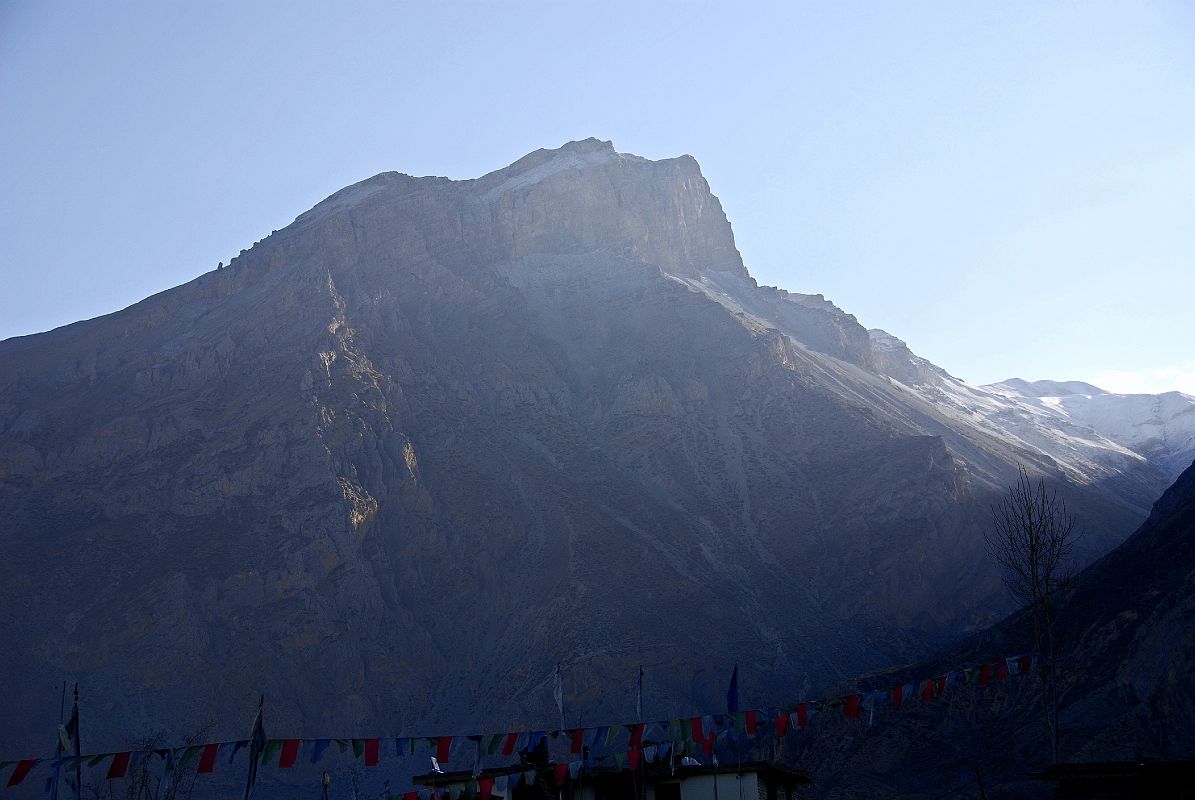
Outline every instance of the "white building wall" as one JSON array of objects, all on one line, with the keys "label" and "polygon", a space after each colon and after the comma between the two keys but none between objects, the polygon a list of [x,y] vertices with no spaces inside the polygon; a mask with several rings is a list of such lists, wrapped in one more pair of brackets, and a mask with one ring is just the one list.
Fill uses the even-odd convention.
[{"label": "white building wall", "polygon": [[[686,777],[681,783],[681,800],[756,800],[759,796],[758,774],[752,772],[740,775],[731,770],[717,775],[695,775]],[[655,800],[654,786],[648,787],[647,800]]]}]

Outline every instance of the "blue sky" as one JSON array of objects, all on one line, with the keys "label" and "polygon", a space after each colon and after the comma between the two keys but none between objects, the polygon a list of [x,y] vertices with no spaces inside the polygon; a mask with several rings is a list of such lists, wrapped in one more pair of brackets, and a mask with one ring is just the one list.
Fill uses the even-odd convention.
[{"label": "blue sky", "polygon": [[748,267],[761,283],[825,295],[869,327],[882,327],[954,374],[977,384],[1012,377],[1088,380],[1117,391],[1195,389],[1192,303],[1195,298],[1195,4],[1187,3],[595,3],[60,3],[0,2],[0,339],[113,311],[209,270],[343,186],[384,170],[474,178],[532,150],[590,136],[613,140],[619,150],[656,158],[692,153],[726,208]]}]

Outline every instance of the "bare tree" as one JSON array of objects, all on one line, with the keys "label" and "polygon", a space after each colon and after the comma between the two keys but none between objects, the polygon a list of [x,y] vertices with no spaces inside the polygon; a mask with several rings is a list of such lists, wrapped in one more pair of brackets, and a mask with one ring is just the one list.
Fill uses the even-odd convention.
[{"label": "bare tree", "polygon": [[176,756],[181,756],[188,747],[196,746],[208,739],[212,726],[210,721],[187,737],[183,748],[163,749],[160,743],[168,739],[164,732],[145,737],[137,742],[134,749],[147,754],[133,765],[118,786],[117,780],[98,779],[84,786],[84,794],[91,800],[190,800],[196,783],[196,769],[193,763],[186,770],[175,764]]},{"label": "bare tree", "polygon": [[1059,702],[1055,623],[1061,594],[1072,575],[1071,551],[1076,530],[1075,519],[1055,490],[1048,491],[1042,478],[1033,483],[1022,466],[1017,483],[1009,488],[1007,496],[993,508],[993,528],[984,535],[988,550],[1001,567],[1004,583],[1016,598],[1029,610],[1035,646],[1042,660],[1039,672],[1042,715],[1050,737],[1054,764],[1059,762]]}]

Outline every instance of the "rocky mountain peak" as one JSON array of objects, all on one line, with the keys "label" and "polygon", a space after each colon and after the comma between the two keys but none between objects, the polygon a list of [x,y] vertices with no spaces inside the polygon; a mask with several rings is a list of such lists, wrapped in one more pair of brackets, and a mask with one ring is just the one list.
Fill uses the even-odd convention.
[{"label": "rocky mountain peak", "polygon": [[537,150],[507,167],[461,186],[470,203],[482,203],[501,238],[512,237],[515,257],[548,253],[576,253],[606,250],[625,253],[671,274],[694,276],[707,273],[732,272],[746,277],[747,273],[734,242],[733,231],[717,197],[713,195],[695,159],[686,156],[656,161],[617,152],[609,141],[587,139],[566,144],[555,150]]},{"label": "rocky mountain peak", "polygon": [[339,191],[296,220],[300,227],[322,222],[321,245],[329,239],[329,227],[337,229],[336,237],[363,230],[385,232],[387,236],[408,235],[414,240],[423,240],[430,253],[458,250],[462,233],[466,230],[480,260],[491,263],[516,263],[527,258],[606,252],[623,255],[672,275],[695,277],[705,274],[732,273],[745,279],[749,277],[736,247],[731,226],[717,197],[713,195],[696,160],[689,155],[655,161],[615,151],[613,143],[592,138],[567,143],[556,149],[539,149],[502,168],[476,179],[456,181],[438,177],[415,178],[395,172],[383,173]]},{"label": "rocky mountain peak", "polygon": [[950,376],[934,364],[912,352],[904,341],[879,328],[867,330],[878,370],[882,374],[887,375],[909,386],[937,386]]},{"label": "rocky mountain peak", "polygon": [[[567,170],[584,171],[587,167],[605,164],[618,160],[620,156],[615,150],[611,142],[590,138],[583,140],[569,142],[556,149],[543,148],[529,153],[508,166],[487,174],[475,181],[486,199],[493,200],[510,191],[535,184],[557,173]],[[625,158],[638,158],[633,156],[621,156]]]}]

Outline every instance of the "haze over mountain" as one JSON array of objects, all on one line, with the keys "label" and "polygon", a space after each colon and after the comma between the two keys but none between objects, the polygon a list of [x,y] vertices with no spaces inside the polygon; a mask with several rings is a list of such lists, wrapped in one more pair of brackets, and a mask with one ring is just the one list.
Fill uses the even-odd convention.
[{"label": "haze over mountain", "polygon": [[232,730],[264,690],[276,729],[298,737],[348,729],[421,735],[491,721],[532,723],[553,718],[549,674],[561,662],[568,673],[568,708],[591,719],[625,714],[634,698],[614,683],[643,662],[650,673],[646,714],[665,715],[716,701],[731,662],[747,662],[759,703],[919,655],[999,616],[1006,603],[981,547],[990,506],[1022,466],[1060,486],[1086,527],[1085,557],[1106,552],[1139,523],[1164,487],[1175,451],[1133,447],[1043,403],[961,382],[819,297],[756,285],[743,264],[724,213],[691,156],[649,162],[592,139],[534,153],[474,181],[383,173],[338,192],[220,269],[108,316],[0,343],[0,600],[9,610],[0,678],[17,688],[0,741],[6,751],[42,740],[61,676],[80,676],[100,747],[130,741],[147,726],[187,731],[205,720]]}]

